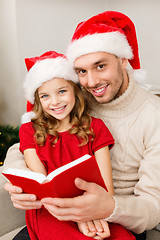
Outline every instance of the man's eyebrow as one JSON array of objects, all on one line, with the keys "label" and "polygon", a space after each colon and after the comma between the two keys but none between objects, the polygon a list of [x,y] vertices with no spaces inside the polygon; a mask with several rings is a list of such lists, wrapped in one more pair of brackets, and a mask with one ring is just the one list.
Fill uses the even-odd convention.
[{"label": "man's eyebrow", "polygon": [[92,64],[94,65],[98,65],[102,63],[107,61],[107,59],[105,58],[103,58],[99,60]]},{"label": "man's eyebrow", "polygon": [[84,68],[78,67],[74,67],[75,72],[77,70],[82,70]]},{"label": "man's eyebrow", "polygon": [[[91,65],[94,66],[101,64],[104,62],[108,61],[107,60],[106,58],[103,58],[97,61],[92,63]],[[83,70],[83,67],[76,67],[75,65],[74,70]]]}]

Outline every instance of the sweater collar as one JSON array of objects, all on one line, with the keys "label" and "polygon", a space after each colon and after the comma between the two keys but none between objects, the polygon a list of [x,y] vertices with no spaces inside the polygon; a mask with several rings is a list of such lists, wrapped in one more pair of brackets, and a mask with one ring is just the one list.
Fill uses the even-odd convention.
[{"label": "sweater collar", "polygon": [[137,106],[141,103],[140,102],[144,100],[144,97],[141,91],[142,90],[143,91],[138,85],[133,78],[133,76],[132,71],[127,71],[129,78],[129,83],[128,87],[124,93],[119,97],[117,99],[113,100],[109,103],[104,104],[100,104],[94,101],[94,105],[92,101],[91,108],[91,114],[93,113],[94,115],[99,116],[115,117],[120,118],[118,117],[123,117],[127,115],[136,110]]}]

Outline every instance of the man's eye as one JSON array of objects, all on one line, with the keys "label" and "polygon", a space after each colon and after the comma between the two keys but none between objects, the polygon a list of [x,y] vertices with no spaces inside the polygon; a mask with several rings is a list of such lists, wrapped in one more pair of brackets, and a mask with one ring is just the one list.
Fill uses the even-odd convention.
[{"label": "man's eye", "polygon": [[86,73],[86,70],[82,70],[78,71],[79,74],[83,74]]},{"label": "man's eye", "polygon": [[104,65],[102,64],[98,66],[97,69],[101,69],[104,68]]}]

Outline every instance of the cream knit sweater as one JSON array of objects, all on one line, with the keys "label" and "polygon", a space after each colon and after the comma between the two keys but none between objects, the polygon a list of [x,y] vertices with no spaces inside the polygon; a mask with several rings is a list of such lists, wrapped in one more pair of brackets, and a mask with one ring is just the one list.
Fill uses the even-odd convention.
[{"label": "cream knit sweater", "polygon": [[159,98],[144,90],[133,80],[131,73],[129,73],[129,86],[125,93],[117,99],[107,104],[98,104],[92,101],[92,109],[91,114],[102,119],[110,130],[115,140],[115,145],[110,152],[111,156],[113,172],[113,177],[115,192],[116,207],[114,213],[109,220],[111,222],[116,222],[137,233],[141,233],[145,230],[150,229],[160,222],[160,98]]},{"label": "cream knit sweater", "polygon": [[[92,115],[101,118],[106,124],[115,139],[115,145],[110,152],[111,156],[113,171],[113,177],[116,196],[116,207],[114,213],[109,221],[118,223],[137,233],[143,232],[146,229],[150,229],[160,222],[160,98],[157,97],[145,91],[137,85],[130,74],[129,87],[122,96],[108,104],[98,104],[94,102],[93,107]],[[4,170],[9,167],[18,168],[25,168],[25,163],[22,155],[18,150],[20,145],[16,144],[9,150],[5,161]]]}]

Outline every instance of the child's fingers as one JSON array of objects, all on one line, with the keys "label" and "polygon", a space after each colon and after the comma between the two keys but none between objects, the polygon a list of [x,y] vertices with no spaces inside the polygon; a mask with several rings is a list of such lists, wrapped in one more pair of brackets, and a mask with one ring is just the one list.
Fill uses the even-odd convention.
[{"label": "child's fingers", "polygon": [[89,231],[92,232],[96,233],[97,231],[96,227],[94,223],[94,221],[87,221]]},{"label": "child's fingers", "polygon": [[94,225],[96,230],[96,232],[103,232],[104,230],[103,226],[100,220],[99,219],[97,220],[93,220]]},{"label": "child's fingers", "polygon": [[101,238],[101,237],[96,235],[96,236],[92,238],[96,239],[100,239],[103,240],[103,238]]},{"label": "child's fingers", "polygon": [[89,229],[88,222],[83,222],[81,223],[77,223],[78,227],[80,232],[89,237],[94,237],[96,235],[96,231],[91,232]]},{"label": "child's fingers", "polygon": [[102,219],[100,219],[100,221],[103,227],[104,231],[109,233],[110,235],[110,231],[108,222]]},{"label": "child's fingers", "polygon": [[110,231],[108,223],[104,220],[102,219],[100,219],[101,225],[103,229],[102,233],[101,231],[96,232],[98,233],[96,234],[102,238],[105,238],[110,237]]}]

